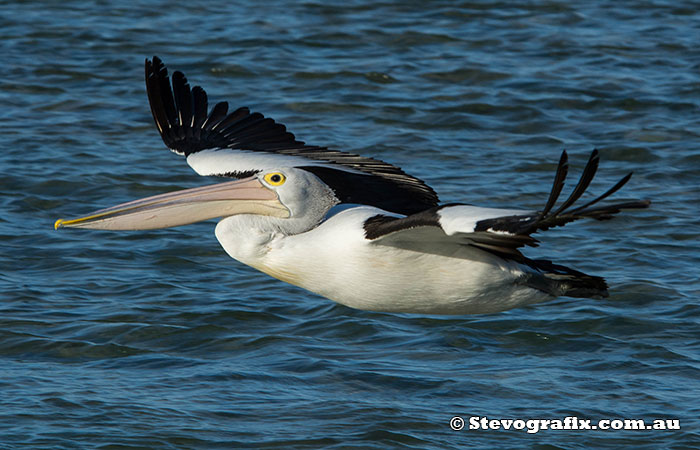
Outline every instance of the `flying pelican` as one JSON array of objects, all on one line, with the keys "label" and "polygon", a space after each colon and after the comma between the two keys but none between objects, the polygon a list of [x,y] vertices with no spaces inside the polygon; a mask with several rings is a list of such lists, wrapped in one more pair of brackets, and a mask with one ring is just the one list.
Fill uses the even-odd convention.
[{"label": "flying pelican", "polygon": [[220,217],[214,233],[229,256],[269,275],[351,307],[366,310],[431,314],[468,314],[497,312],[562,296],[595,298],[608,296],[606,281],[547,260],[526,258],[519,249],[539,244],[532,234],[582,218],[606,220],[622,210],[647,207],[651,202],[640,200],[600,206],[596,204],[620,189],[631,178],[631,172],[599,197],[572,209],[573,205],[587,189],[597,170],[600,154],[594,149],[571,196],[555,207],[568,172],[567,153],[562,153],[549,197],[541,210],[498,209],[455,203],[440,205],[437,194],[426,183],[383,161],[301,142],[281,124],[243,107],[229,113],[227,102],[219,102],[209,112],[207,95],[199,85],[191,88],[182,72],[175,71],[170,79],[162,61],[157,56],[145,63],[146,86],[151,111],[163,141],[174,153],[181,154],[199,175],[237,179],[213,185],[162,194],[104,209],[77,219],[55,221],[55,229],[62,227],[114,230],[138,230],[167,228]]}]

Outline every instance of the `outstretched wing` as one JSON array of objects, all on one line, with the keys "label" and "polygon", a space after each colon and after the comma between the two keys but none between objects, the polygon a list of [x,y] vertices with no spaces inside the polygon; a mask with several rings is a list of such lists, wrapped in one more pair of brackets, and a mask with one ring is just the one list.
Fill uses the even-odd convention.
[{"label": "outstretched wing", "polygon": [[164,143],[173,151],[187,157],[188,163],[201,175],[214,175],[240,178],[268,169],[288,167],[304,168],[318,176],[335,191],[340,201],[373,205],[389,211],[405,214],[412,214],[438,205],[438,195],[421,180],[405,173],[400,168],[376,159],[307,144],[299,140],[282,125],[242,106],[229,114],[227,101],[218,103],[209,111],[207,94],[200,86],[190,87],[185,76],[179,70],[173,73],[172,82],[162,61],[154,56],[153,61],[146,60],[145,69],[146,85],[151,111]]},{"label": "outstretched wing", "polygon": [[425,252],[427,241],[432,242],[432,247],[443,253],[446,247],[435,244],[444,243],[467,245],[516,261],[537,266],[552,263],[528,260],[519,250],[522,246],[537,246],[538,242],[531,234],[584,218],[603,220],[609,219],[615,214],[626,209],[646,208],[651,203],[646,200],[633,201],[600,206],[594,205],[619,190],[631,177],[631,172],[602,195],[575,209],[569,209],[587,189],[597,170],[599,159],[599,152],[594,149],[579,181],[570,195],[558,208],[553,209],[561,193],[568,170],[568,158],[566,152],[562,153],[551,192],[544,208],[540,211],[525,211],[485,208],[467,205],[453,204],[436,207],[402,218],[379,215],[369,218],[364,225],[366,238],[378,244],[406,247],[419,244]]}]

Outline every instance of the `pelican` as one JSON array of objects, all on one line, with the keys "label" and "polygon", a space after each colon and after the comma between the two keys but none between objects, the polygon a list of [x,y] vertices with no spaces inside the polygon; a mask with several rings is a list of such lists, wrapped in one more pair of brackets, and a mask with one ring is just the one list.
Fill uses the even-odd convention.
[{"label": "pelican", "polygon": [[598,168],[599,152],[594,149],[576,185],[567,199],[557,205],[568,170],[567,152],[562,152],[549,196],[541,210],[491,208],[458,203],[440,204],[436,192],[423,181],[384,161],[303,143],[282,125],[243,106],[229,113],[227,102],[216,103],[210,111],[206,93],[199,85],[191,88],[184,74],[176,70],[170,78],[162,61],[157,57],[145,62],[146,89],[153,117],[165,145],[185,159],[199,175],[223,177],[226,182],[158,195],[100,210],[80,218],[56,221],[55,228],[84,228],[110,230],[140,230],[166,228],[219,218],[214,234],[229,256],[262,272],[353,308],[377,311],[426,314],[470,314],[493,313],[558,297],[600,298],[609,295],[605,280],[547,260],[527,258],[520,249],[539,245],[533,234],[583,218],[606,220],[622,210],[648,207],[650,201],[639,200],[598,205],[630,180],[631,172],[601,195],[580,206],[573,206],[588,188]]}]

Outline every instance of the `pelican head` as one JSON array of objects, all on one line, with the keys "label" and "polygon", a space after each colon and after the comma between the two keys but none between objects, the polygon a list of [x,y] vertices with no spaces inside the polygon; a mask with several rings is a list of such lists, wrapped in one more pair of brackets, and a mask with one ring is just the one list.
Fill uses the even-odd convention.
[{"label": "pelican head", "polygon": [[142,230],[174,227],[216,218],[224,218],[241,215],[251,215],[286,234],[294,234],[306,231],[322,220],[326,212],[338,202],[332,190],[315,175],[303,169],[295,168],[283,168],[262,171],[248,178],[162,194],[133,201],[96,211],[80,218],[66,220],[60,219],[55,222],[55,228],[81,228],[111,230]]}]

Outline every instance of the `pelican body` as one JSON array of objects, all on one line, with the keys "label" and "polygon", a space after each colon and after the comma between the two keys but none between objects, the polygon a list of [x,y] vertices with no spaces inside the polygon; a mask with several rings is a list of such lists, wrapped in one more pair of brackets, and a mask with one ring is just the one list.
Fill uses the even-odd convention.
[{"label": "pelican body", "polygon": [[568,172],[567,153],[561,155],[550,194],[542,210],[510,210],[459,204],[440,204],[436,193],[426,183],[383,161],[312,145],[297,140],[284,126],[242,107],[228,113],[228,104],[222,101],[209,110],[206,92],[199,86],[191,88],[181,71],[169,76],[160,58],[146,59],[146,86],[152,114],[165,145],[182,156],[199,175],[227,178],[222,183],[158,195],[112,207],[76,219],[56,221],[55,227],[130,230],[157,229],[220,218],[214,233],[229,256],[269,275],[353,308],[378,311],[432,314],[461,314],[492,313],[561,296],[596,298],[608,296],[606,281],[549,261],[529,259],[519,249],[539,245],[533,234],[583,218],[606,220],[622,210],[647,207],[650,201],[640,200],[599,206],[599,202],[619,190],[632,177],[630,173],[600,196],[583,205],[574,207],[596,173],[600,154],[594,149],[571,196],[556,206]]}]

